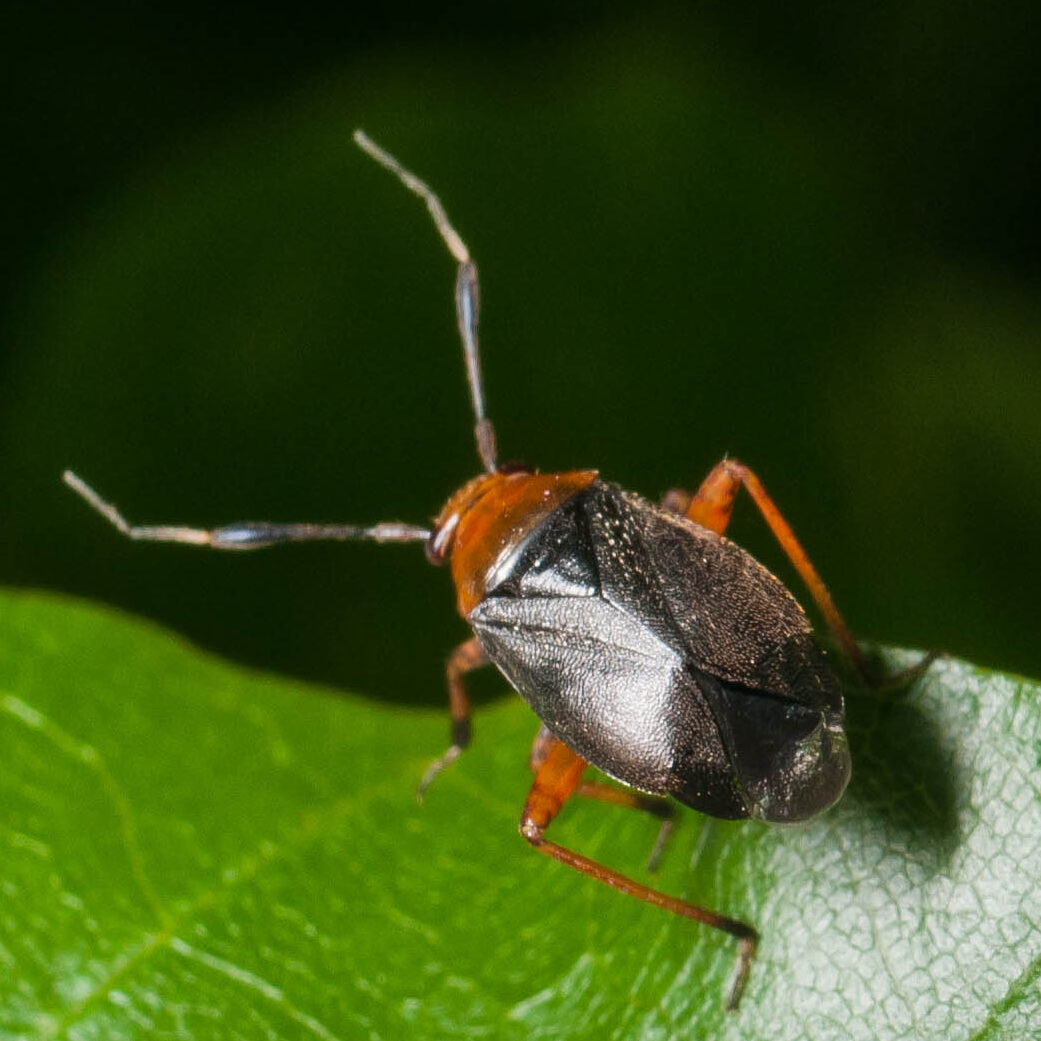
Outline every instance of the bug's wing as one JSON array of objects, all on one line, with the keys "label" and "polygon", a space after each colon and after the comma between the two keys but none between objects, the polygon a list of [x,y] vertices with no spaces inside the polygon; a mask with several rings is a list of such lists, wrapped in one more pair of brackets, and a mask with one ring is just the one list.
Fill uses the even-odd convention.
[{"label": "bug's wing", "polygon": [[[693,673],[700,693],[709,706],[736,785],[749,816],[772,822],[793,822],[813,818],[837,801],[849,781],[851,766],[849,750],[841,715],[723,682],[714,676]],[[701,766],[696,743],[689,750],[679,747],[672,793],[679,800],[698,809],[705,809],[697,780]]]},{"label": "bug's wing", "polygon": [[739,546],[628,493],[604,485],[590,519],[591,535],[596,546],[602,595],[640,615],[647,626],[659,628],[663,639],[671,640],[700,671],[723,681],[816,708],[842,713],[841,692],[802,608],[780,581]]},{"label": "bug's wing", "polygon": [[674,766],[679,749],[690,757],[690,773],[700,794],[699,808],[720,817],[748,816],[743,797],[735,786],[733,771],[708,704],[700,694],[696,678],[684,668],[682,658],[630,615],[599,597],[522,598],[502,596],[485,599],[468,618],[491,659],[555,735],[601,770],[639,789],[658,794],[674,794]]},{"label": "bug's wing", "polygon": [[554,511],[539,528],[494,567],[488,577],[486,598],[467,617],[489,656],[555,735],[604,772],[647,792],[669,794],[678,742],[685,748],[694,740],[701,789],[714,794],[713,812],[720,816],[746,816],[732,783],[732,773],[711,714],[692,676],[685,670],[682,649],[645,621],[627,602],[607,599],[602,592],[603,573],[611,564],[597,559],[602,553],[590,515],[598,512],[604,486],[599,482]]},{"label": "bug's wing", "polygon": [[[683,687],[685,701],[706,704],[716,740],[723,750],[747,814],[771,821],[795,821],[814,816],[832,804],[843,792],[850,773],[849,751],[843,728],[843,702],[840,688],[800,606],[779,581],[740,547],[612,486],[599,485],[590,490],[588,517],[590,537],[595,548],[601,596],[631,614],[680,655],[691,684]],[[672,793],[683,802],[720,816],[707,804],[702,780],[704,739],[691,734],[675,746]]]}]

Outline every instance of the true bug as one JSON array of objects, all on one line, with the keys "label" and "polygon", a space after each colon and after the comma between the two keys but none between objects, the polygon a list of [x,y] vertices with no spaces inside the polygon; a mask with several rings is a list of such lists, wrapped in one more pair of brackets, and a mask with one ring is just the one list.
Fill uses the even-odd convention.
[{"label": "true bug", "polygon": [[[579,793],[668,817],[664,795],[715,817],[787,822],[809,819],[838,800],[851,774],[841,689],[801,607],[777,579],[724,535],[738,490],[745,487],[802,578],[845,654],[859,666],[858,648],[813,565],[754,473],[735,459],[720,462],[694,494],[674,488],[658,506],[599,478],[594,469],[544,475],[522,464],[500,465],[485,404],[478,346],[478,278],[468,250],[432,190],[358,130],[355,142],[424,201],[443,240],[458,264],[455,303],[475,421],[476,449],[485,470],[450,497],[430,528],[393,522],[371,526],[250,522],[208,530],[177,526],[134,526],[69,470],[64,481],[131,539],[175,542],[237,550],[320,539],[424,543],[430,561],[450,564],[460,613],[474,631],[447,659],[451,722],[451,746],[423,775],[418,794],[470,744],[470,713],[463,675],[491,661],[531,706],[542,722],[530,755],[534,779],[522,811],[520,834],[538,850],[625,893],[737,937],[740,956],[727,1007],[736,1009],[759,938],[752,926],[653,889],[545,838],[546,829],[572,794]],[[589,764],[628,787],[583,781]]]}]

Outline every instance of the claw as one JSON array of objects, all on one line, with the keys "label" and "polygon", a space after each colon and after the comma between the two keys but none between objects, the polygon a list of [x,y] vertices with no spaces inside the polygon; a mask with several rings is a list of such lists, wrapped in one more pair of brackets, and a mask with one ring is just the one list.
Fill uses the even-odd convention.
[{"label": "claw", "polygon": [[441,757],[431,763],[424,772],[416,791],[416,798],[418,803],[422,803],[426,791],[435,778],[458,758],[463,750],[462,745],[452,744]]}]

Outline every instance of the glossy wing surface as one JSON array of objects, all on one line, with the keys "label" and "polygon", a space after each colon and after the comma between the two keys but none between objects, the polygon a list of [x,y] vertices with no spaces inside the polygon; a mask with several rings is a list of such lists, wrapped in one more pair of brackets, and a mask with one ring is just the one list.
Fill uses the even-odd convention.
[{"label": "glossy wing surface", "polygon": [[672,794],[676,748],[686,748],[690,762],[697,764],[697,787],[713,801],[709,811],[718,816],[745,816],[743,804],[733,787],[731,770],[712,717],[679,656],[633,618],[598,596],[538,600],[508,597],[488,598],[471,613],[470,621],[490,657],[554,734],[604,772],[640,789],[657,794]]}]

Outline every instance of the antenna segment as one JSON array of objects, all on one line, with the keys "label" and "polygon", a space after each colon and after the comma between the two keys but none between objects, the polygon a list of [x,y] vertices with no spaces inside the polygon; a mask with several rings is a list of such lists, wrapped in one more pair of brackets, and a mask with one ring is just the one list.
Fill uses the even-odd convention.
[{"label": "antenna segment", "polygon": [[455,289],[455,301],[458,327],[462,343],[475,420],[475,437],[478,454],[487,472],[494,473],[498,468],[494,429],[486,414],[478,341],[479,303],[479,288],[477,270],[467,247],[450,222],[439,198],[425,183],[405,168],[391,155],[381,148],[359,129],[354,132],[353,138],[356,144],[378,163],[397,177],[403,185],[424,201],[437,230],[448,249],[459,265]]}]

